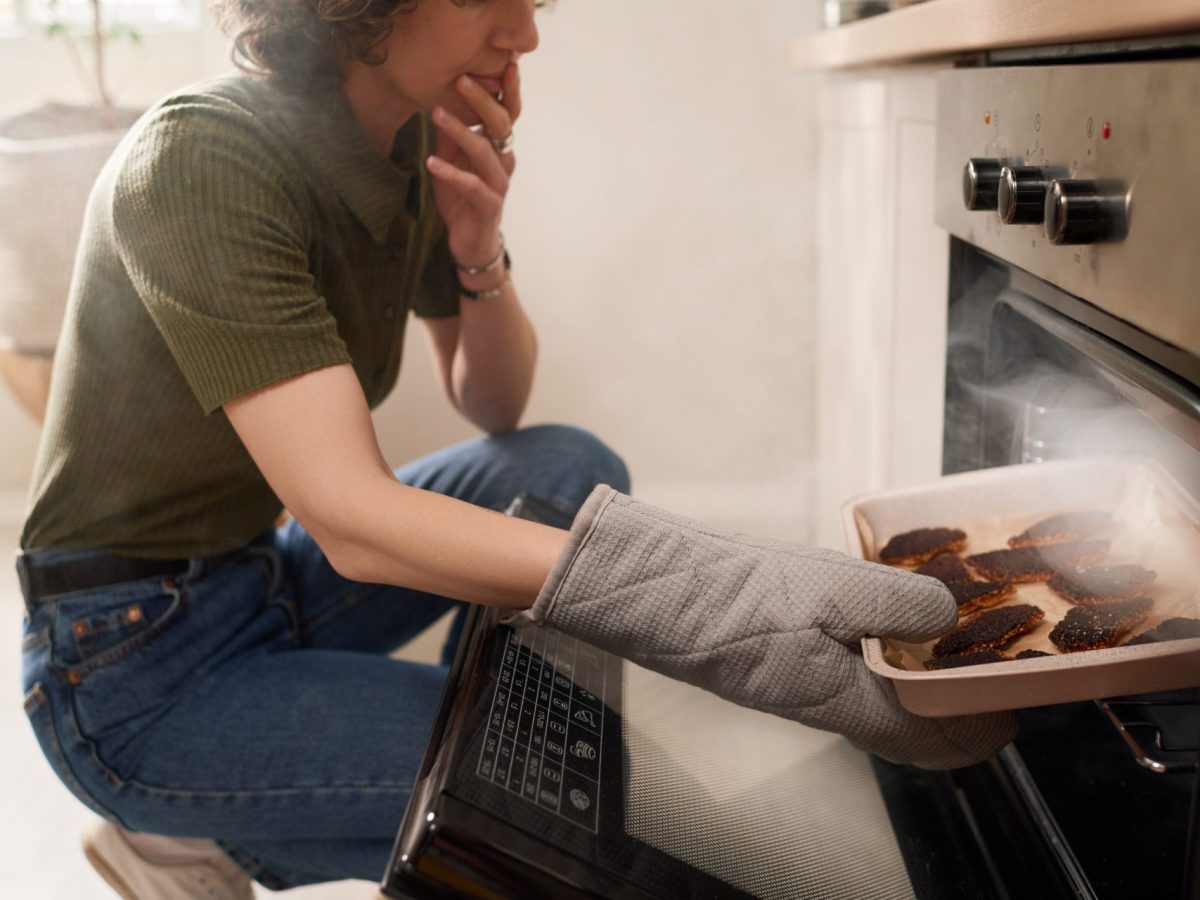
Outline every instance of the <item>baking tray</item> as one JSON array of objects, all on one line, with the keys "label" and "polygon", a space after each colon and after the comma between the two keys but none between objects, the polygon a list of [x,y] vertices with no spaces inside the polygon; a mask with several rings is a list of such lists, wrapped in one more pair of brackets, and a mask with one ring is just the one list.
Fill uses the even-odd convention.
[{"label": "baking tray", "polygon": [[[1171,616],[1200,617],[1200,504],[1154,462],[1136,459],[1104,458],[1009,466],[948,476],[925,486],[880,492],[851,499],[843,507],[843,525],[850,554],[878,562],[878,551],[893,535],[921,527],[951,526],[967,531],[966,554],[1004,548],[1008,538],[1049,515],[1078,510],[1101,510],[1113,514],[1113,526],[1095,537],[1112,541],[1105,564],[1136,563],[1159,573],[1147,593],[1156,601],[1150,615],[1130,636],[1149,630]],[[893,682],[902,706],[923,716],[948,716],[1036,706],[1171,689],[1200,686],[1200,638],[1063,654],[1049,642],[1049,632],[1071,606],[1042,583],[1017,585],[1016,595],[1004,601],[1034,603],[1047,613],[1036,629],[1005,648],[1006,655],[1033,648],[1055,653],[1051,656],[938,671],[922,669],[933,642],[919,644],[869,637],[862,640],[863,657],[870,670]]]}]

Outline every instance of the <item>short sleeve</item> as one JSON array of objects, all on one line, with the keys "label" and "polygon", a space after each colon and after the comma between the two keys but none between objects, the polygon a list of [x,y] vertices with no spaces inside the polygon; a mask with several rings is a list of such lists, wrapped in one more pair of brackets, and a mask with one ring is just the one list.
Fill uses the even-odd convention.
[{"label": "short sleeve", "polygon": [[303,197],[296,193],[300,180],[287,168],[290,155],[248,111],[218,96],[183,97],[154,113],[128,147],[113,189],[113,228],[118,254],[136,290],[205,413],[212,413],[230,399],[290,376],[350,361],[348,350],[309,268]]},{"label": "short sleeve", "polygon": [[459,287],[455,270],[455,264],[449,248],[447,229],[431,203],[435,220],[430,226],[433,231],[432,248],[425,262],[413,300],[413,313],[424,318],[443,318],[459,314]]}]

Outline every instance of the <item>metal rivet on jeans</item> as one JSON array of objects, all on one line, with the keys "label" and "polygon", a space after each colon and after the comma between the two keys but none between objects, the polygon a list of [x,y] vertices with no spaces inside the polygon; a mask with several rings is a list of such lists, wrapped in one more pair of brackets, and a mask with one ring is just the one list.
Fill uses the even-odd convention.
[{"label": "metal rivet on jeans", "polygon": [[73,630],[74,635],[78,638],[84,637],[88,632],[88,627],[85,621],[78,621],[74,623]]},{"label": "metal rivet on jeans", "polygon": [[75,670],[69,670],[67,673],[67,680],[72,685],[79,685],[82,680],[81,674]]},{"label": "metal rivet on jeans", "polygon": [[126,616],[129,622],[134,623],[141,621],[143,617],[142,611],[138,605],[131,605],[126,612]]}]

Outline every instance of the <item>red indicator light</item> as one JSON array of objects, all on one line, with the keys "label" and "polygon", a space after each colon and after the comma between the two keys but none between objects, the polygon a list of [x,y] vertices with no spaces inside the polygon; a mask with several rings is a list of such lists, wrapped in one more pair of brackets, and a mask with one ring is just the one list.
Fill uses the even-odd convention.
[{"label": "red indicator light", "polygon": [[1101,129],[1102,138],[1106,140],[1110,138],[1112,129],[1110,123],[1104,122]]}]

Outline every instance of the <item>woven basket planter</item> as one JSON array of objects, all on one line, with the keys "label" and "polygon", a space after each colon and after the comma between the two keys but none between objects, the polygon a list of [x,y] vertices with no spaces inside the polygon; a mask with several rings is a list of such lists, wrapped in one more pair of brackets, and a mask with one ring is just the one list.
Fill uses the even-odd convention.
[{"label": "woven basket planter", "polygon": [[4,197],[0,220],[0,347],[35,354],[52,354],[62,321],[87,198],[97,174],[137,114],[129,110],[117,110],[112,128],[98,128],[94,109],[62,104],[44,104],[0,118],[0,197]]}]

